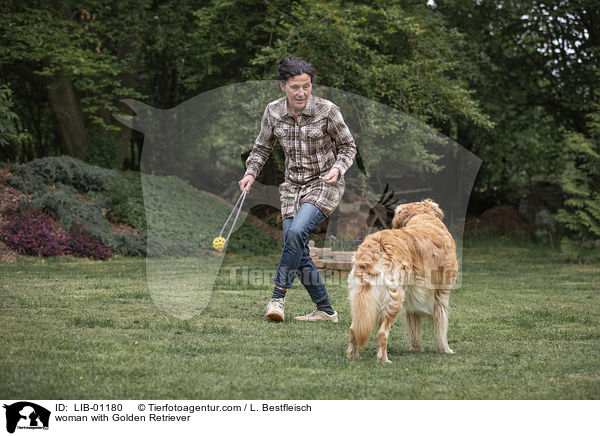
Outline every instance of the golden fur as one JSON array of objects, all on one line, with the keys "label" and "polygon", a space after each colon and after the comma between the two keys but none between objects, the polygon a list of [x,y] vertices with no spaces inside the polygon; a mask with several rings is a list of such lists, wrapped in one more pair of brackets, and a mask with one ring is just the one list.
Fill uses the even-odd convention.
[{"label": "golden fur", "polygon": [[410,349],[422,351],[420,324],[423,315],[432,317],[438,351],[453,353],[447,343],[448,308],[450,291],[455,281],[458,267],[454,240],[443,223],[443,212],[436,203],[428,199],[421,202],[403,204],[396,208],[391,229],[383,230],[367,236],[356,251],[354,265],[348,279],[352,318],[347,355],[351,357],[358,355],[358,350],[367,344],[375,323],[379,324],[377,357],[379,362],[390,362],[387,356],[387,341],[390,329],[400,310],[404,308],[407,333],[410,341]]}]

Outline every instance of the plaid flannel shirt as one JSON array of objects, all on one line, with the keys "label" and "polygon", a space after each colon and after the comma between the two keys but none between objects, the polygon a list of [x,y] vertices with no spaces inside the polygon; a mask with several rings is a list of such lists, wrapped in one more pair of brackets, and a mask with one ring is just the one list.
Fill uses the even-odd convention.
[{"label": "plaid flannel shirt", "polygon": [[[294,216],[301,204],[307,202],[314,204],[327,216],[336,208],[344,192],[345,182],[343,176],[352,164],[356,153],[356,144],[337,106],[329,101],[311,94],[305,107],[296,120],[293,116],[286,96],[267,104],[261,123],[261,129],[254,146],[246,162],[246,175],[250,174],[257,177],[273,149],[277,139],[285,152],[285,180],[279,187],[281,202],[281,214],[283,219]],[[340,172],[337,182],[333,184],[325,183],[320,177],[325,175],[331,168],[338,168]]]}]

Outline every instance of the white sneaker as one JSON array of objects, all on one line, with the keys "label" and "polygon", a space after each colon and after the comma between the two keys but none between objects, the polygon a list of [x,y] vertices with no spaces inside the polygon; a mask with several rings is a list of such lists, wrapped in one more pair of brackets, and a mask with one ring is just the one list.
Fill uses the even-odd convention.
[{"label": "white sneaker", "polygon": [[330,315],[325,312],[318,309],[316,309],[311,313],[306,315],[300,316],[295,317],[296,320],[309,321],[328,321],[336,323],[338,322],[338,315],[336,311],[331,315]]},{"label": "white sneaker", "polygon": [[276,321],[283,322],[285,317],[284,314],[284,310],[285,298],[273,298],[268,302],[267,308],[266,317]]}]

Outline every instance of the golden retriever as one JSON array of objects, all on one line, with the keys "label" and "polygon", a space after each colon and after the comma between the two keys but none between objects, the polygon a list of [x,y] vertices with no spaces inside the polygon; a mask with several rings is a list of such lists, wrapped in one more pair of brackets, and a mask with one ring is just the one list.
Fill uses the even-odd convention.
[{"label": "golden retriever", "polygon": [[391,229],[383,230],[367,236],[356,251],[353,268],[348,278],[352,320],[349,336],[348,358],[357,356],[359,348],[365,348],[376,322],[379,326],[377,337],[377,357],[379,362],[390,362],[387,355],[387,343],[389,332],[401,309],[405,310],[405,322],[411,350],[424,351],[421,341],[420,322],[423,315],[432,317],[438,351],[452,353],[447,341],[449,295],[456,278],[458,268],[455,243],[450,233],[442,221],[444,214],[437,204],[429,199],[420,202],[408,203],[396,207]]}]

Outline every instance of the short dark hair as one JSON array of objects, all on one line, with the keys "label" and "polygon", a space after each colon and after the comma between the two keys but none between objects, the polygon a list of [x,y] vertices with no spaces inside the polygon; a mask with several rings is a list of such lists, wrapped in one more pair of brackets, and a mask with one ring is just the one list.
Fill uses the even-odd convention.
[{"label": "short dark hair", "polygon": [[312,64],[298,57],[287,57],[279,61],[277,69],[277,79],[280,81],[286,82],[288,78],[306,73],[310,75],[311,79],[311,83],[314,83],[316,79],[316,73]]}]

